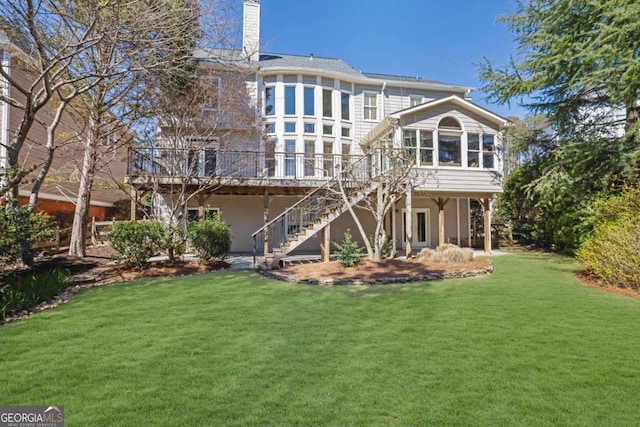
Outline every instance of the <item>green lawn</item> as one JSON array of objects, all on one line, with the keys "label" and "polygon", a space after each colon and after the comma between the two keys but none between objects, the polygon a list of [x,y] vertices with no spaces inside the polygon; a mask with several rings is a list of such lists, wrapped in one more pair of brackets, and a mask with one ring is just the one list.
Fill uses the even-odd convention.
[{"label": "green lawn", "polygon": [[497,272],[482,278],[367,287],[318,287],[277,282],[249,272],[224,272],[201,276],[146,280],[91,289],[75,296],[71,302],[21,321],[0,327],[0,405],[65,405],[66,426],[336,425],[589,426],[634,426],[640,424],[640,301],[585,288],[572,275],[578,265],[568,258],[538,254],[514,254],[492,258]]}]

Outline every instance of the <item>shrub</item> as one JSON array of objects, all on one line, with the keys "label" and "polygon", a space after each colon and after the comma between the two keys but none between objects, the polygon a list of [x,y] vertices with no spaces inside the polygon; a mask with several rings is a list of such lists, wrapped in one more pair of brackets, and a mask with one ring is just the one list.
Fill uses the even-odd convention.
[{"label": "shrub", "polygon": [[577,252],[577,258],[583,265],[585,269],[607,283],[616,286],[640,289],[640,224],[638,220],[640,216],[640,188],[627,190],[598,204],[599,210],[596,220],[596,226],[592,235],[585,241]]},{"label": "shrub", "polygon": [[34,253],[32,246],[33,242],[45,241],[49,241],[57,239],[59,232],[59,227],[50,216],[43,213],[30,213],[28,206],[19,206],[16,200],[10,200],[0,204],[0,265],[4,265],[18,261],[22,261],[26,264],[31,265],[33,261]]},{"label": "shrub", "polygon": [[461,263],[468,262],[473,260],[473,250],[470,248],[461,248],[452,244],[445,244],[434,249],[425,248],[420,251],[416,256],[417,259],[424,262],[445,263]]},{"label": "shrub", "polygon": [[116,221],[108,238],[111,245],[118,253],[114,258],[117,262],[130,266],[142,267],[146,265],[149,258],[159,254],[161,249],[165,246],[165,233],[163,224],[157,221]]},{"label": "shrub", "polygon": [[56,269],[49,272],[40,272],[22,276],[13,276],[8,278],[8,284],[4,285],[0,285],[0,319],[4,319],[13,313],[34,308],[38,303],[52,299],[70,285],[69,273],[63,270]]},{"label": "shrub", "polygon": [[335,252],[338,260],[344,267],[352,267],[358,263],[362,258],[364,254],[363,249],[354,241],[349,229],[348,228],[344,234],[342,242],[338,244],[333,243],[336,248]]},{"label": "shrub", "polygon": [[201,261],[205,262],[209,262],[216,259],[223,260],[228,256],[231,246],[231,234],[228,226],[216,216],[215,218],[193,223],[190,226],[189,233],[190,239]]}]

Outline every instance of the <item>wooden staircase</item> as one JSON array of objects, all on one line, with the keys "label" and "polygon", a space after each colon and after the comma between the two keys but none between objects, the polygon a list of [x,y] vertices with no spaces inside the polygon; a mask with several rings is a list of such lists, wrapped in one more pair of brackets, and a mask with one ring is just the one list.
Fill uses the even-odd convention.
[{"label": "wooden staircase", "polygon": [[[280,263],[280,259],[297,248],[343,214],[348,211],[348,205],[343,202],[329,208],[313,222],[301,228],[276,247],[275,247],[264,257],[267,264],[273,267],[277,267]],[[349,197],[349,205],[354,206],[374,191],[378,185],[376,182],[372,182],[362,190]]]},{"label": "wooden staircase", "polygon": [[350,206],[354,206],[368,196],[379,186],[373,176],[368,157],[364,157],[337,172],[335,177],[328,181],[322,186],[312,191],[295,204],[287,209],[281,214],[266,224],[252,235],[254,242],[254,265],[261,257],[269,267],[277,267],[282,258],[297,248],[329,224],[346,212]]}]

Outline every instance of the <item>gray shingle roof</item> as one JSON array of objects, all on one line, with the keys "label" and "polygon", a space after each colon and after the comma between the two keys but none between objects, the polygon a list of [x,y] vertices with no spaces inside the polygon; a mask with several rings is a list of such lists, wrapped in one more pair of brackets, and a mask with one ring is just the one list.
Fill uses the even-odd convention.
[{"label": "gray shingle roof", "polygon": [[[442,85],[463,88],[462,86],[422,78],[378,73],[361,73],[340,59],[323,57],[273,53],[260,53],[258,65],[262,70],[281,69],[286,68],[301,70],[307,69],[320,72],[337,73],[363,80],[371,79],[410,83]],[[245,55],[240,50],[230,49],[215,49],[203,50],[199,49],[194,52],[195,57],[200,60],[223,63],[247,64]]]},{"label": "gray shingle roof", "polygon": [[415,77],[395,75],[384,74],[378,73],[373,73],[363,72],[362,75],[370,78],[384,80],[389,80],[406,82],[427,83],[431,84],[452,85],[452,84],[423,78],[419,77]]},{"label": "gray shingle roof", "polygon": [[332,58],[316,57],[312,55],[306,56],[272,53],[264,53],[260,55],[260,67],[264,69],[285,67],[315,69],[314,70],[334,72],[360,77],[362,77],[361,74],[341,60]]}]

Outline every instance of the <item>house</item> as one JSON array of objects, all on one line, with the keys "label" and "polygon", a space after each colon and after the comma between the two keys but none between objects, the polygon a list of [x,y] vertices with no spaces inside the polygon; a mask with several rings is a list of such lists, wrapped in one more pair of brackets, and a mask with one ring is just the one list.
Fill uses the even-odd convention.
[{"label": "house", "polygon": [[[385,229],[395,243],[395,249],[410,254],[415,249],[453,243],[462,246],[471,246],[471,204],[479,200],[484,210],[484,228],[491,229],[491,205],[495,195],[502,190],[501,155],[502,132],[510,122],[470,101],[471,88],[421,78],[358,72],[340,59],[259,52],[260,1],[246,0],[244,6],[243,49],[249,60],[245,67],[248,85],[264,131],[244,138],[229,133],[189,156],[198,160],[199,173],[193,179],[194,185],[202,179],[216,177],[215,189],[190,200],[181,214],[194,218],[206,216],[207,212],[218,212],[232,230],[232,251],[275,256],[322,250],[325,254],[331,243],[341,241],[345,231],[356,227],[344,200],[334,200],[327,204],[329,190],[335,187],[345,166],[361,164],[370,186],[349,196],[349,204],[356,206],[373,193],[377,174],[385,173],[389,166],[376,165],[376,157],[382,147],[394,147],[409,156],[416,178],[403,197],[395,202],[385,221]],[[168,188],[176,183],[161,149],[145,149],[130,157],[129,181],[139,194],[159,187],[154,205],[160,217],[168,215],[172,197]],[[356,208],[368,233],[373,233],[374,222]],[[198,51],[200,61],[216,63],[216,55]],[[148,171],[163,164],[164,176],[151,176]],[[490,233],[485,233],[484,249],[491,249]],[[232,158],[237,167],[229,167]]]},{"label": "house", "polygon": [[[84,146],[82,142],[84,125],[72,113],[65,113],[56,131],[56,146],[53,160],[46,178],[40,188],[36,210],[54,216],[63,225],[70,225],[73,219],[77,197],[84,153]],[[121,190],[118,184],[124,181],[126,169],[126,150],[116,151],[116,146],[108,147],[109,142],[105,141],[102,159],[105,166],[98,171],[95,178],[88,216],[101,220],[112,219],[122,209],[118,207],[118,202],[124,200],[123,206],[128,207],[128,195]],[[21,182],[19,190],[19,199],[22,204],[28,202],[34,179],[42,167],[47,156],[47,133],[46,126],[53,121],[55,99],[39,111],[19,155],[19,163],[22,169],[34,169]],[[24,105],[24,96],[9,83],[6,78],[0,74],[0,178],[4,179],[8,163],[7,146],[14,136],[23,117],[23,111],[2,99],[13,99]],[[3,68],[20,86],[27,87],[34,81],[22,55],[24,49],[12,40],[0,28],[0,59]]]}]

